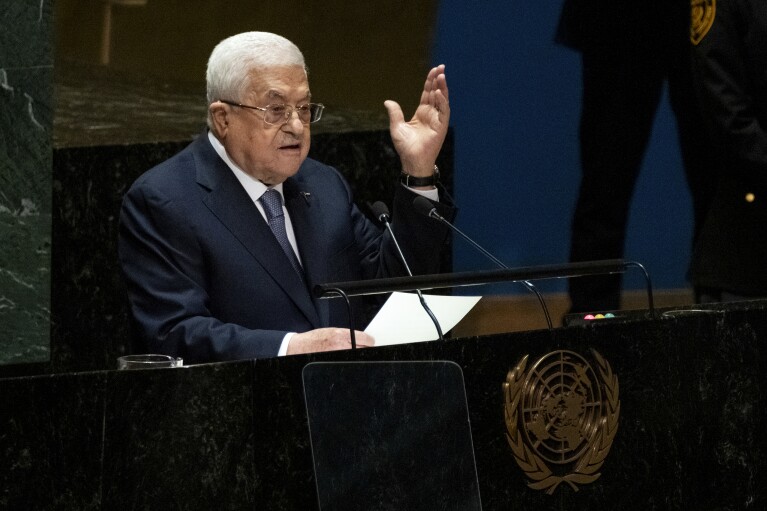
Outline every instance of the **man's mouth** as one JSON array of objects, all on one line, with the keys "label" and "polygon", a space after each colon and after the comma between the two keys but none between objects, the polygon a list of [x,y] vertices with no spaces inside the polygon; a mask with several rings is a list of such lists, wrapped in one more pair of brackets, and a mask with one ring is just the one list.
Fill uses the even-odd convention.
[{"label": "man's mouth", "polygon": [[300,151],[301,147],[302,146],[298,143],[294,143],[296,144],[288,144],[280,146],[279,150],[296,151]]}]

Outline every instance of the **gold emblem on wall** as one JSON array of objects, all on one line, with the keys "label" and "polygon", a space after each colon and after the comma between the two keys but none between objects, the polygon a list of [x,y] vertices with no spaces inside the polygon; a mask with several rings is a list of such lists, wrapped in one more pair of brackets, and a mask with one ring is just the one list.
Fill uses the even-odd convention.
[{"label": "gold emblem on wall", "polygon": [[693,45],[699,44],[707,34],[714,22],[716,10],[716,0],[691,0],[692,17],[690,38]]},{"label": "gold emblem on wall", "polygon": [[544,355],[527,370],[529,356],[525,355],[509,373],[504,384],[506,436],[517,463],[529,479],[528,486],[537,490],[544,490],[551,495],[562,482],[567,483],[577,492],[579,485],[592,483],[601,476],[600,470],[608,454],[617,431],[620,408],[618,380],[607,361],[595,350],[590,350],[596,363],[596,370],[580,355],[571,351],[561,350]]}]

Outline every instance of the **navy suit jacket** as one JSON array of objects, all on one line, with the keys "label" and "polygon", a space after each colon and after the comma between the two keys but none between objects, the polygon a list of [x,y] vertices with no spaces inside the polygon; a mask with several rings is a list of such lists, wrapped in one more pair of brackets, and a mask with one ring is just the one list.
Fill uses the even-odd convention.
[{"label": "navy suit jacket", "polygon": [[[120,220],[119,255],[128,290],[132,316],[149,351],[180,356],[190,363],[276,356],[284,334],[329,326],[348,327],[350,321],[343,299],[317,300],[309,292],[314,284],[405,275],[389,234],[368,220],[354,204],[349,186],[335,169],[307,158],[296,175],[285,181],[283,191],[306,275],[306,285],[296,274],[262,216],[229,167],[218,156],[204,133],[178,154],[142,175],[124,197]],[[412,206],[413,192],[398,186],[393,207],[393,227],[413,273],[434,273],[439,271],[440,251],[446,246],[447,232],[439,223],[414,211]],[[452,219],[454,212],[450,205],[435,204],[442,215]]]}]

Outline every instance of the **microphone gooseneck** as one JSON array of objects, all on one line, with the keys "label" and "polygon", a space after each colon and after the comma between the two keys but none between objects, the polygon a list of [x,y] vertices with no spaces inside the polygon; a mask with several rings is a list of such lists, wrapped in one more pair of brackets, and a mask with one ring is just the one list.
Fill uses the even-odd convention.
[{"label": "microphone gooseneck", "polygon": [[[388,207],[382,201],[378,201],[369,206],[376,218],[384,224],[389,232],[396,248],[400,260],[403,264],[409,276],[413,276],[405,257],[398,243],[390,223],[390,219]],[[423,308],[433,322],[440,341],[445,341],[444,336],[440,325],[435,315],[426,302],[420,290],[416,289],[415,291]]]},{"label": "microphone gooseneck", "polygon": [[[477,250],[490,260],[497,266],[503,269],[508,269],[510,268],[477,243],[457,227],[439,214],[432,202],[420,195],[413,200],[413,204],[416,211],[426,216],[442,222],[468,242]],[[552,323],[548,309],[542,296],[535,286],[530,281],[521,281],[529,290],[535,294],[542,308],[547,324],[549,330],[553,329]]]},{"label": "microphone gooseneck", "polygon": [[339,296],[345,299],[347,307],[347,311],[349,318],[349,325],[351,348],[353,349],[357,349],[356,337],[354,324],[353,313],[350,300],[346,292],[340,288],[333,288],[328,290],[335,293]]}]

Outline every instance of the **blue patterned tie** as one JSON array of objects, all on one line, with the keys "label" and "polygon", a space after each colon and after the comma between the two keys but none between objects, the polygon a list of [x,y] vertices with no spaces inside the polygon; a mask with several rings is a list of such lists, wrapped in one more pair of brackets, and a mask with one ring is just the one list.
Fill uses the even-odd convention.
[{"label": "blue patterned tie", "polygon": [[303,279],[303,270],[291,245],[288,239],[282,205],[282,196],[277,190],[269,189],[258,199],[263,207],[270,227],[278,242],[288,258],[291,264],[297,272],[299,276]]}]

